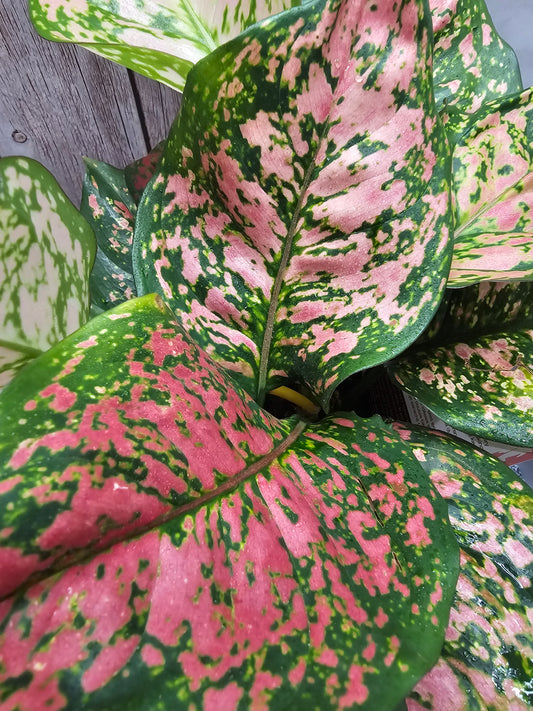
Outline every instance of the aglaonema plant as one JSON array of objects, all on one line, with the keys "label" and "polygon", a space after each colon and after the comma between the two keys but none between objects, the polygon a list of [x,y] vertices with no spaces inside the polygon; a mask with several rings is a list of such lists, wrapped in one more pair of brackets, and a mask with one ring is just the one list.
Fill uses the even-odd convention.
[{"label": "aglaonema plant", "polygon": [[[506,181],[520,194],[528,167],[528,93],[521,94],[519,74],[510,50],[498,39],[483,2],[379,2],[314,0],[254,25],[195,64],[175,61],[188,43],[177,37],[168,6],[136,4],[145,14],[146,51],[138,52],[139,29],[132,3],[31,3],[39,30],[72,40],[99,38],[101,52],[178,86],[188,72],[182,108],[166,142],[147,158],[122,170],[88,160],[81,209],[98,243],[89,283],[93,319],[63,340],[54,331],[49,350],[26,364],[0,394],[0,507],[0,704],[7,709],[298,709],[437,710],[445,697],[450,709],[529,708],[533,542],[531,492],[507,468],[463,444],[403,425],[335,410],[335,392],[347,377],[391,361],[390,372],[405,385],[405,362],[417,368],[420,348],[432,348],[465,312],[463,331],[475,338],[495,329],[483,295],[494,294],[513,334],[530,312],[522,284],[470,286],[460,306],[444,288],[467,251],[475,262],[479,239],[452,250],[452,238],[471,217],[507,200],[489,170],[484,173],[488,198],[457,210],[457,195],[467,194],[469,153],[496,140],[483,132],[496,111],[506,132],[517,110],[521,123],[508,142],[506,163],[517,169]],[[228,3],[222,23],[212,34],[213,46],[256,19]],[[522,278],[528,269],[525,242],[499,235],[517,271],[500,270],[497,278]],[[273,393],[295,403],[291,416],[280,420],[267,410]],[[202,27],[202,3],[181,27]],[[490,607],[490,614],[476,611],[476,590]],[[466,284],[480,280],[469,263]],[[513,232],[527,233],[527,224],[514,221]],[[519,408],[509,408],[509,430]]]}]

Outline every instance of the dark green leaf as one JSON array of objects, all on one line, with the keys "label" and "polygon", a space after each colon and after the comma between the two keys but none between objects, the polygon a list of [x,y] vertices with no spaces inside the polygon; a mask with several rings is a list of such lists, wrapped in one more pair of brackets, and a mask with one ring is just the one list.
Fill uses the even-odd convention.
[{"label": "dark green leaf", "polygon": [[97,242],[97,252],[95,261],[90,277],[91,309],[95,315],[137,295],[132,272],[132,250],[133,232],[137,208],[127,185],[124,171],[113,167],[105,163],[85,159],[86,171],[83,185],[81,211],[93,229]]},{"label": "dark green leaf", "polygon": [[533,327],[533,284],[529,282],[483,282],[466,288],[458,289],[448,289],[436,319],[431,325],[431,340],[437,343],[446,341],[467,339],[474,334],[479,335],[490,335],[501,329],[510,330]]},{"label": "dark green leaf", "polygon": [[437,105],[446,112],[455,110],[459,115],[475,113],[486,102],[520,91],[522,87],[519,66],[513,50],[496,32],[484,0],[429,0],[433,18],[434,44],[434,86]]}]

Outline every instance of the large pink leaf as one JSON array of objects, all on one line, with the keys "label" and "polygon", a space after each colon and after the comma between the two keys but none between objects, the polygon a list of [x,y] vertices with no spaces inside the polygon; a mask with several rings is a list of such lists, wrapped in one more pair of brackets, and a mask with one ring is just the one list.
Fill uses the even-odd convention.
[{"label": "large pink leaf", "polygon": [[179,314],[185,327],[212,357],[229,369],[260,403],[269,390],[287,381],[307,385],[326,408],[335,386],[351,373],[382,362],[406,348],[426,326],[439,301],[449,266],[448,195],[449,183],[448,146],[434,107],[431,76],[431,18],[423,1],[392,5],[388,0],[331,2],[314,2],[260,23],[198,64],[190,74],[181,111],[165,149],[160,170],[140,203],[134,242],[134,273],[140,292],[159,291]]},{"label": "large pink leaf", "polygon": [[0,396],[0,423],[9,436],[0,441],[0,503],[2,510],[0,565],[3,594],[25,582],[20,593],[0,603],[0,692],[3,709],[225,709],[391,709],[438,657],[457,573],[457,553],[444,505],[408,447],[380,418],[368,421],[340,415],[311,426],[294,418],[282,422],[267,414],[187,338],[158,297],[147,296],[108,311],[27,367]]}]

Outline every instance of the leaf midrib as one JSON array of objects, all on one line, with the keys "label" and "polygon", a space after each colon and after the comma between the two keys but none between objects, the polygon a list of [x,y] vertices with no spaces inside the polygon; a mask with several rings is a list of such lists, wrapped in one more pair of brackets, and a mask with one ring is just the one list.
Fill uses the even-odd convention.
[{"label": "leaf midrib", "polygon": [[266,384],[268,372],[269,359],[273,335],[275,316],[278,308],[281,289],[291,253],[297,225],[299,221],[304,198],[311,179],[311,175],[316,166],[316,153],[306,171],[295,210],[289,228],[278,270],[274,282],[266,320],[261,349],[257,391],[257,401],[262,406],[266,395]]},{"label": "leaf midrib", "polygon": [[25,355],[33,357],[37,357],[45,351],[25,344],[10,341],[6,339],[0,338],[0,348],[4,348],[12,351],[21,353]]},{"label": "leaf midrib", "polygon": [[194,9],[189,0],[181,0],[181,2],[192,23],[198,30],[204,41],[205,46],[209,49],[208,53],[213,51],[218,47],[212,35],[202,21]]},{"label": "leaf midrib", "polygon": [[[317,165],[316,161],[319,149],[328,131],[330,116],[336,94],[335,88],[328,113],[324,120],[324,126],[319,136],[316,149],[305,174],[296,207],[292,218],[283,250],[281,261],[275,278],[270,302],[266,320],[261,349],[258,376],[256,401],[262,406],[267,393],[265,389],[268,373],[269,358],[273,335],[275,316],[278,308],[281,289],[286,270],[291,253],[297,225],[300,218],[304,198],[311,180],[311,176]],[[339,19],[337,14],[328,37],[324,38],[324,44],[328,43]],[[341,71],[339,67],[339,76]]]},{"label": "leaf midrib", "polygon": [[48,569],[41,571],[37,571],[31,576],[17,589],[10,593],[4,598],[0,597],[0,602],[22,592],[36,583],[72,566],[86,563],[117,545],[141,536],[160,527],[165,524],[205,505],[217,498],[230,493],[237,488],[246,480],[255,476],[277,459],[296,441],[309,425],[308,421],[298,420],[290,433],[275,447],[268,453],[230,479],[228,479],[216,488],[163,515],[156,518],[144,526],[129,532],[125,535],[116,537],[104,546],[99,547],[97,542],[93,548],[89,543],[86,549],[72,553],[68,552],[54,560]]},{"label": "leaf midrib", "polygon": [[174,511],[158,519],[158,526],[199,507],[220,496],[229,493],[235,489],[244,481],[251,478],[267,467],[274,461],[287,449],[293,444],[309,425],[308,421],[298,420],[292,431],[270,452],[259,459],[251,465],[247,467],[241,472],[212,490]]}]

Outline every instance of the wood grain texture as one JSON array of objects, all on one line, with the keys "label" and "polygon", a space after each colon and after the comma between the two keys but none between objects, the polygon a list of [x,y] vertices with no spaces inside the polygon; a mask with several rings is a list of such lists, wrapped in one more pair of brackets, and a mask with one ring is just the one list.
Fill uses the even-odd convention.
[{"label": "wood grain texture", "polygon": [[[148,84],[156,84],[145,79],[135,91],[128,70],[73,45],[50,42],[39,37],[30,22],[25,0],[0,0],[0,156],[25,155],[37,159],[50,170],[73,202],[79,204],[83,170],[82,155],[122,166],[146,153],[153,134],[155,142],[163,137],[175,113],[177,94]],[[147,112],[146,120],[138,113],[144,106]]]},{"label": "wood grain texture", "polygon": [[130,72],[132,82],[138,93],[140,112],[145,123],[145,136],[151,148],[165,138],[181,106],[181,94],[167,86],[136,73]]}]

